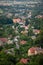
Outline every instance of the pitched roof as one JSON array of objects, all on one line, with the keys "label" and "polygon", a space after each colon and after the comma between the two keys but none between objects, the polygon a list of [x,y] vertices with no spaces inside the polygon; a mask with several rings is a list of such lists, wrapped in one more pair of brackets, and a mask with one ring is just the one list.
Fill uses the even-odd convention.
[{"label": "pitched roof", "polygon": [[19,61],[22,63],[27,64],[28,60],[29,59],[25,59],[23,58]]},{"label": "pitched roof", "polygon": [[18,23],[22,20],[20,18],[16,18],[14,19],[13,20],[14,23]]},{"label": "pitched roof", "polygon": [[35,51],[42,51],[42,48],[38,47],[33,47],[29,49],[31,52],[31,53],[35,53]]},{"label": "pitched roof", "polygon": [[3,43],[7,42],[8,39],[6,38],[0,38],[0,41],[5,42]]},{"label": "pitched roof", "polygon": [[40,32],[40,30],[34,29],[33,28],[33,32],[39,34]]},{"label": "pitched roof", "polygon": [[26,41],[25,40],[21,40],[20,43],[21,44],[26,44]]},{"label": "pitched roof", "polygon": [[29,49],[31,52],[31,53],[35,53],[35,48],[33,47]]}]

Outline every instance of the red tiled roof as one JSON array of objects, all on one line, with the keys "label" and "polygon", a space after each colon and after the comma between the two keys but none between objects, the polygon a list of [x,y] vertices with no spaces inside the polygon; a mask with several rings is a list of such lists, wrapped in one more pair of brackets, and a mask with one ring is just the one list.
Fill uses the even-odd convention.
[{"label": "red tiled roof", "polygon": [[0,38],[0,41],[5,42],[7,42],[7,38]]},{"label": "red tiled roof", "polygon": [[31,52],[31,53],[35,53],[35,51],[38,51],[43,50],[39,47],[33,47],[29,49]]},{"label": "red tiled roof", "polygon": [[21,42],[20,40],[20,44],[26,44],[26,41],[22,40]]},{"label": "red tiled roof", "polygon": [[[29,53],[34,54],[42,53],[43,55],[43,49],[40,47],[33,47],[29,49]],[[36,53],[34,52],[37,51]]]},{"label": "red tiled roof", "polygon": [[21,21],[21,19],[19,18],[17,18],[12,20],[14,21],[12,22],[16,23]]},{"label": "red tiled roof", "polygon": [[34,29],[36,30],[33,30],[34,33],[40,33],[40,30]]},{"label": "red tiled roof", "polygon": [[22,63],[26,64],[28,61],[28,59],[25,59],[23,58],[19,61]]},{"label": "red tiled roof", "polygon": [[35,48],[33,47],[31,48],[30,49],[31,53],[35,53]]}]

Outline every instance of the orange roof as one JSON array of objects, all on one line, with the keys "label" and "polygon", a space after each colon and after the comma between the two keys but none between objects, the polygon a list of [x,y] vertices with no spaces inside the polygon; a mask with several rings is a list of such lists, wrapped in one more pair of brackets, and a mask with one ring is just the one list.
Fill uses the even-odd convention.
[{"label": "orange roof", "polygon": [[26,41],[22,40],[21,42],[20,40],[20,44],[26,44]]},{"label": "orange roof", "polygon": [[25,59],[23,58],[19,61],[22,63],[26,64],[28,61],[28,59]]},{"label": "orange roof", "polygon": [[0,38],[0,41],[5,42],[7,42],[7,38]]},{"label": "orange roof", "polygon": [[38,51],[43,50],[39,47],[33,47],[29,49],[31,53],[35,53],[35,51]]},{"label": "orange roof", "polygon": [[36,33],[40,33],[40,30],[34,29],[33,32]]},{"label": "orange roof", "polygon": [[31,52],[31,53],[35,53],[35,48],[33,47],[29,49]]},{"label": "orange roof", "polygon": [[18,23],[22,20],[19,18],[13,19],[13,22],[15,23],[19,22]]}]

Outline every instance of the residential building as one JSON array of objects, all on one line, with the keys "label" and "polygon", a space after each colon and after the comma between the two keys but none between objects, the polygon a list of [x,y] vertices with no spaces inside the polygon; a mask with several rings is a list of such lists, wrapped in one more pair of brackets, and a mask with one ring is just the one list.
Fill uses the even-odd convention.
[{"label": "residential building", "polygon": [[23,40],[21,40],[20,43],[22,45],[26,44],[27,41]]},{"label": "residential building", "polygon": [[28,59],[22,58],[20,61],[21,63],[26,64],[28,63]]},{"label": "residential building", "polygon": [[42,55],[43,53],[43,49],[39,47],[33,47],[29,49],[28,52],[28,56],[36,55],[41,53]]}]

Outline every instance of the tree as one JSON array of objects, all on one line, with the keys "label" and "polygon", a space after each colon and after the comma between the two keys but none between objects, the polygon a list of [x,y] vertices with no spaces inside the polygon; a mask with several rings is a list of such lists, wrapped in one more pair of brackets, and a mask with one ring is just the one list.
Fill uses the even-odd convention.
[{"label": "tree", "polygon": [[2,45],[1,47],[0,45],[0,52],[3,48]]},{"label": "tree", "polygon": [[43,54],[39,54],[41,55],[31,56],[31,59],[28,65],[43,65]]},{"label": "tree", "polygon": [[14,56],[7,54],[6,54],[2,51],[1,50],[0,57],[0,65],[15,65],[16,63],[16,58]]},{"label": "tree", "polygon": [[25,25],[27,26],[29,23],[28,19],[26,19]]}]

